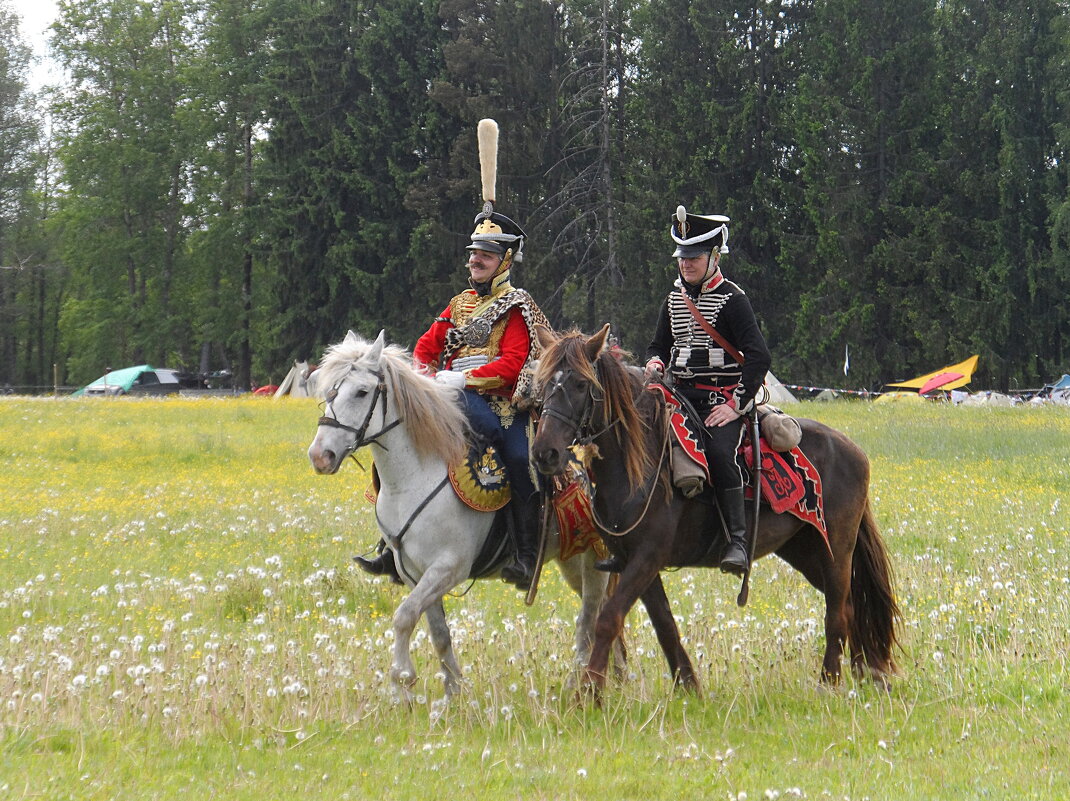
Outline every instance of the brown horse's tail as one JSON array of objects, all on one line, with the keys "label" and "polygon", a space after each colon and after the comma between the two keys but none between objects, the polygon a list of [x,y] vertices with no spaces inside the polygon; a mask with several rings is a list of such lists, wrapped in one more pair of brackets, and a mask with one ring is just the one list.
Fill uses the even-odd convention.
[{"label": "brown horse's tail", "polygon": [[863,663],[877,675],[896,674],[893,651],[898,641],[898,629],[901,613],[893,594],[891,563],[867,498],[859,530],[852,565],[851,592],[853,612],[849,635],[852,660],[856,669],[861,668]]}]

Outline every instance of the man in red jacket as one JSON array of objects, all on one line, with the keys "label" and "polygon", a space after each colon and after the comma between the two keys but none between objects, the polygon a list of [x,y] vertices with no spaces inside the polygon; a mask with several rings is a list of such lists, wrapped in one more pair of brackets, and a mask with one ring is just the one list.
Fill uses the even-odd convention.
[{"label": "man in red jacket", "polygon": [[[476,434],[497,448],[509,477],[516,544],[516,560],[502,569],[502,577],[526,592],[532,581],[536,558],[540,500],[528,459],[531,420],[529,414],[532,366],[539,353],[534,326],[549,323],[527,291],[513,287],[510,281],[511,266],[522,260],[525,232],[509,218],[487,208],[478,216],[468,249],[469,288],[454,297],[417,342],[413,352],[415,365],[461,391],[468,417]],[[377,559],[356,558],[363,569],[375,574],[394,573],[394,556],[386,549]]]}]

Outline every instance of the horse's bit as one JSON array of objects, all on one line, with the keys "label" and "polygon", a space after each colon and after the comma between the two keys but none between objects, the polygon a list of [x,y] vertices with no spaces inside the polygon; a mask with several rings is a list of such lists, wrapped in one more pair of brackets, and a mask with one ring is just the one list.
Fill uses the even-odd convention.
[{"label": "horse's bit", "polygon": [[[380,397],[383,397],[382,415],[385,423],[386,413],[387,389],[382,370],[373,371],[377,381],[372,400],[365,417],[359,428],[355,428],[347,425],[338,420],[336,416],[329,416],[325,414],[319,418],[318,425],[342,429],[354,435],[354,439],[342,455],[341,459],[351,456],[355,459],[354,452],[365,445],[375,442],[384,448],[381,443],[377,443],[378,438],[401,423],[401,418],[383,426],[378,432],[371,436],[364,437],[369,426]],[[325,412],[329,411],[333,414],[332,402],[336,399],[339,388],[349,375],[340,379],[328,392],[325,397],[326,405]]]}]

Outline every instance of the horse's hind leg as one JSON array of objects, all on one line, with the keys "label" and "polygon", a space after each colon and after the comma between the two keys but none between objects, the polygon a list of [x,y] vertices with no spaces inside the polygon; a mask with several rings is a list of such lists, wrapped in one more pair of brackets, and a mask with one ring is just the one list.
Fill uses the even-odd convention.
[{"label": "horse's hind leg", "polygon": [[696,694],[701,694],[700,685],[689,656],[683,647],[679,631],[668,600],[660,574],[658,574],[642,594],[641,599],[647,611],[668,664],[675,683]]},{"label": "horse's hind leg", "polygon": [[432,603],[425,612],[431,639],[437,653],[444,676],[444,686],[446,697],[452,697],[460,687],[461,671],[456,659],[442,601]]},{"label": "horse's hind leg", "polygon": [[826,644],[822,664],[821,678],[825,683],[836,684],[840,679],[842,658],[850,627],[850,582],[851,560],[847,556],[834,563],[816,530],[808,529],[812,536],[801,533],[789,540],[775,552],[805,577],[811,585],[823,593],[825,602],[825,628]]},{"label": "horse's hind leg", "polygon": [[831,684],[838,683],[840,676],[842,658],[849,634],[851,621],[850,576],[851,566],[849,560],[844,564],[830,565],[826,573],[825,602],[826,606],[825,619],[826,647],[822,665],[822,680]]}]

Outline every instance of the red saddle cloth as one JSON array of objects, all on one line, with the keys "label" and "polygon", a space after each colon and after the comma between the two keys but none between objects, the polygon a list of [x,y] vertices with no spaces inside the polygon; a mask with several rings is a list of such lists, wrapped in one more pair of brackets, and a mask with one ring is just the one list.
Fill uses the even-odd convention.
[{"label": "red saddle cloth", "polygon": [[[786,452],[777,452],[770,449],[763,439],[762,455],[761,476],[762,498],[775,513],[788,513],[814,526],[828,545],[828,535],[823,506],[822,483],[818,470],[799,447]],[[751,445],[748,438],[741,447],[737,456],[745,470],[753,463]],[[747,497],[753,497],[753,487],[746,487]]]},{"label": "red saddle cloth", "polygon": [[[828,545],[828,534],[824,515],[821,478],[818,470],[799,447],[783,453],[773,451],[763,439],[761,472],[762,498],[776,514],[788,513],[814,526]],[[689,458],[701,466],[709,482],[709,468],[703,445],[703,436],[695,422],[685,413],[678,399],[663,384],[652,384],[647,388],[659,391],[670,409],[671,426],[677,441]],[[737,460],[745,475],[749,472],[752,459],[749,432],[737,454]],[[753,497],[753,489],[747,486],[747,497]]]}]

